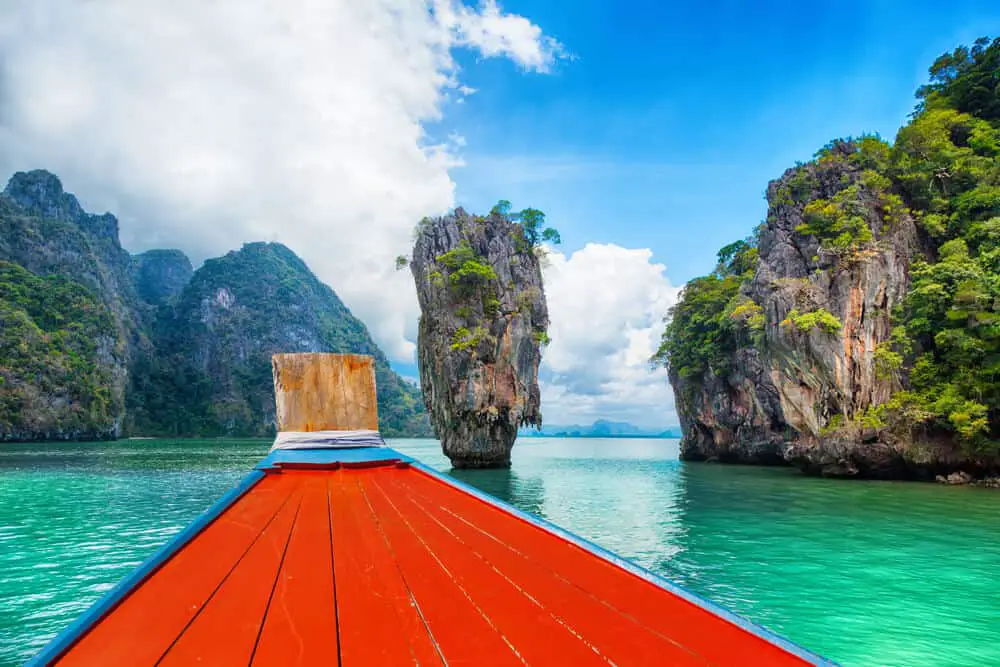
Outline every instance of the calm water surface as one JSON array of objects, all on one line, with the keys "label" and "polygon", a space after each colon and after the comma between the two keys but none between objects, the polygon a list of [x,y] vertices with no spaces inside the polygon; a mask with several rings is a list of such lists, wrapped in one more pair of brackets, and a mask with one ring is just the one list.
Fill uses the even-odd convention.
[{"label": "calm water surface", "polygon": [[[998,491],[932,485],[831,481],[805,478],[792,471],[680,463],[675,440],[586,440],[537,438],[518,441],[510,471],[452,471],[453,476],[581,534],[844,665],[943,666],[1000,666],[1000,495]],[[0,665],[19,665],[153,551],[231,487],[268,451],[269,441],[140,441],[102,444],[0,445]],[[443,471],[450,468],[434,440],[398,440],[389,444]]]}]

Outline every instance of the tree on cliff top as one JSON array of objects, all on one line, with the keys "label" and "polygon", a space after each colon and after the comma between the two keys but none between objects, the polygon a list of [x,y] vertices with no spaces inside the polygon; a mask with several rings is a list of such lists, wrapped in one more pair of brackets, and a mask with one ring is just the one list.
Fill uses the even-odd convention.
[{"label": "tree on cliff top", "polygon": [[981,37],[975,41],[972,47],[960,46],[950,53],[941,55],[929,69],[930,83],[919,88],[916,96],[922,100],[917,109],[918,113],[936,107],[952,108],[992,122],[1000,121],[1000,38]]},{"label": "tree on cliff top", "polygon": [[557,245],[561,243],[561,236],[556,229],[544,226],[545,220],[545,215],[542,211],[531,208],[527,208],[515,213],[511,213],[512,206],[509,200],[500,200],[490,211],[490,215],[497,215],[520,225],[526,242],[529,248],[535,248],[543,241]]},{"label": "tree on cliff top", "polygon": [[733,353],[741,343],[748,342],[747,333],[763,323],[759,306],[739,294],[741,284],[752,277],[758,258],[756,235],[730,244],[718,251],[716,269],[712,274],[692,280],[684,288],[681,299],[671,308],[660,345],[651,361],[665,366],[679,378],[700,378],[707,372],[723,372],[727,369]]}]

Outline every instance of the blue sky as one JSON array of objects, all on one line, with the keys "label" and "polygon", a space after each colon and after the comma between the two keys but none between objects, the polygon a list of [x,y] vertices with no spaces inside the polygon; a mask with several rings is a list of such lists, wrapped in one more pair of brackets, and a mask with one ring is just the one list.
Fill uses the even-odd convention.
[{"label": "blue sky", "polygon": [[981,36],[1000,34],[1000,2],[861,2],[684,2],[575,0],[571,2],[509,1],[502,8],[529,18],[566,47],[574,59],[560,61],[550,74],[523,73],[510,61],[459,54],[462,82],[479,92],[447,110],[446,119],[431,132],[456,131],[466,139],[465,167],[452,170],[459,204],[481,211],[501,197],[541,209],[562,233],[564,251],[573,251],[588,242],[613,243],[632,248],[650,248],[675,285],[712,269],[716,248],[746,235],[764,216],[766,183],[834,137],[873,131],[890,140],[913,108],[913,93],[936,55]]}]

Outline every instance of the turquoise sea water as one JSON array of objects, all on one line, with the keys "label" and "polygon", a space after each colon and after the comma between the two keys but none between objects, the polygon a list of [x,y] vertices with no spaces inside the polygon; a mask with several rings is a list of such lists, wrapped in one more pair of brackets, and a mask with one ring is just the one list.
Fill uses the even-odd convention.
[{"label": "turquoise sea water", "polygon": [[[843,482],[807,478],[786,470],[679,463],[675,440],[585,440],[536,438],[518,441],[510,471],[454,471],[458,478],[572,530],[844,665],[942,666],[1000,665],[1000,491],[901,483]],[[269,441],[136,441],[100,444],[0,445],[0,665],[19,665],[155,549],[231,487],[267,452]],[[435,440],[398,440],[390,444],[442,470],[450,469]]]}]

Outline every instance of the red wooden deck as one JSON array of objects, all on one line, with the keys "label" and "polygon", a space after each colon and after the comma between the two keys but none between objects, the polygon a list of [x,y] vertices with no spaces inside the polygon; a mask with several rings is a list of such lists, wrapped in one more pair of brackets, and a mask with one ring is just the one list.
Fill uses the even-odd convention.
[{"label": "red wooden deck", "polygon": [[814,664],[695,604],[547,530],[418,469],[390,466],[271,472],[108,612],[57,660],[60,665],[419,665],[799,665]]}]

